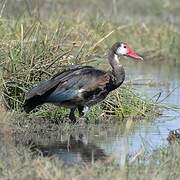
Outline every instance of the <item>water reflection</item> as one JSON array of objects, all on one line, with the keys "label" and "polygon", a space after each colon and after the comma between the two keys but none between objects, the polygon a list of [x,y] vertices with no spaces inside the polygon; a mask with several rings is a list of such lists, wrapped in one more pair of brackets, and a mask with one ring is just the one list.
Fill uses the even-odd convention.
[{"label": "water reflection", "polygon": [[[113,132],[114,136],[109,136],[105,139],[99,142],[98,145],[105,150],[108,154],[120,154],[124,152],[124,148],[125,146],[129,154],[134,154],[142,149],[153,150],[159,146],[167,144],[167,138],[170,131],[171,130],[180,128],[180,109],[173,110],[171,109],[165,109],[162,115],[155,120],[148,122],[142,122],[136,123],[133,131],[128,134],[122,134],[122,132]],[[123,61],[126,71],[126,82],[136,82],[133,86],[134,90],[142,97],[146,98],[150,98],[159,93],[163,94],[158,100],[165,105],[171,107],[172,105],[178,108],[180,104],[180,67],[172,65],[167,63],[151,64],[147,62],[141,63],[132,62],[128,63]],[[148,84],[147,82],[147,79],[151,81],[156,85]],[[145,81],[146,83],[141,83]],[[117,158],[118,161],[118,155]]]},{"label": "water reflection", "polygon": [[62,141],[56,142],[52,142],[47,145],[33,145],[33,151],[35,151],[43,155],[44,156],[49,156],[47,157],[55,156],[62,160],[63,160],[64,163],[69,164],[79,163],[88,162],[92,162],[99,160],[105,160],[106,156],[107,157],[103,149],[100,148],[96,145],[92,143],[85,143],[83,140],[84,136],[82,134],[77,138],[78,137],[69,136],[71,137],[67,140],[69,141],[60,142]]}]

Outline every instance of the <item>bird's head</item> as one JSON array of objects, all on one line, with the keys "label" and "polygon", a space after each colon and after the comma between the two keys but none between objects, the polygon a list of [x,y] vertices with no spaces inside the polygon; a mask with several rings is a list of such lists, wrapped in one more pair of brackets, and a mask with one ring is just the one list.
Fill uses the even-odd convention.
[{"label": "bird's head", "polygon": [[130,57],[137,60],[142,60],[144,59],[140,56],[132,49],[126,44],[128,43],[119,42],[115,43],[112,47],[112,49],[115,54],[119,56],[125,56]]}]

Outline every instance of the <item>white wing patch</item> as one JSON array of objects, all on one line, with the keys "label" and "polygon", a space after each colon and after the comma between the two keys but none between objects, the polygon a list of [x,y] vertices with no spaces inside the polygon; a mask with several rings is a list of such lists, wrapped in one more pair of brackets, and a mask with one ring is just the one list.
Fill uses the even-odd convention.
[{"label": "white wing patch", "polygon": [[79,93],[81,93],[86,90],[82,88],[83,89],[79,89]]},{"label": "white wing patch", "polygon": [[83,94],[82,93],[86,90],[82,88],[83,89],[79,89],[78,91],[78,95],[81,99]]}]

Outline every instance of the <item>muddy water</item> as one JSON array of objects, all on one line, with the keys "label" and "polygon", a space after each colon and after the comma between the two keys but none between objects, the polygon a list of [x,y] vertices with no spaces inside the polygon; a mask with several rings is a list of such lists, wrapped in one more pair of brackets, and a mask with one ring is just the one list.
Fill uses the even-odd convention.
[{"label": "muddy water", "polygon": [[[149,121],[131,122],[133,121],[116,124],[109,125],[104,128],[100,125],[96,125],[89,131],[85,128],[79,130],[83,132],[82,133],[79,138],[71,137],[69,142],[63,142],[63,144],[54,144],[53,146],[39,147],[44,155],[55,155],[67,163],[79,163],[101,159],[108,156],[113,156],[120,164],[123,160],[123,155],[128,154],[133,156],[140,151],[145,150],[150,152],[160,146],[163,146],[167,144],[167,139],[169,131],[175,129],[180,128],[180,110],[165,109],[160,117],[158,117]],[[154,100],[158,100],[156,94],[161,93],[158,102],[167,106],[172,106],[180,107],[180,65],[179,67],[172,63],[168,63],[168,61],[153,65],[145,61],[139,63],[130,61],[130,62],[122,61],[123,64],[126,70],[126,83],[132,82],[134,90],[144,98],[151,98],[155,95]],[[129,130],[126,129],[128,123]]]}]

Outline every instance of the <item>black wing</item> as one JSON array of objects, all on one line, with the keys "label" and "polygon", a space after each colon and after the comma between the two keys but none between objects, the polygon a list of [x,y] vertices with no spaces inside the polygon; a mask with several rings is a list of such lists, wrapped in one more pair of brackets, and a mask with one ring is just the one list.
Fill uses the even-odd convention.
[{"label": "black wing", "polygon": [[96,89],[103,89],[109,81],[110,77],[105,71],[99,70],[89,66],[83,66],[85,67],[80,67],[66,71],[63,72],[57,75],[51,79],[47,81],[41,83],[41,84],[34,88],[27,94],[25,103],[24,107],[27,112],[28,112],[35,108],[36,106],[41,104],[45,102],[59,103],[60,104],[67,101],[75,102],[79,103],[77,102],[83,101],[83,95],[96,91]]}]

